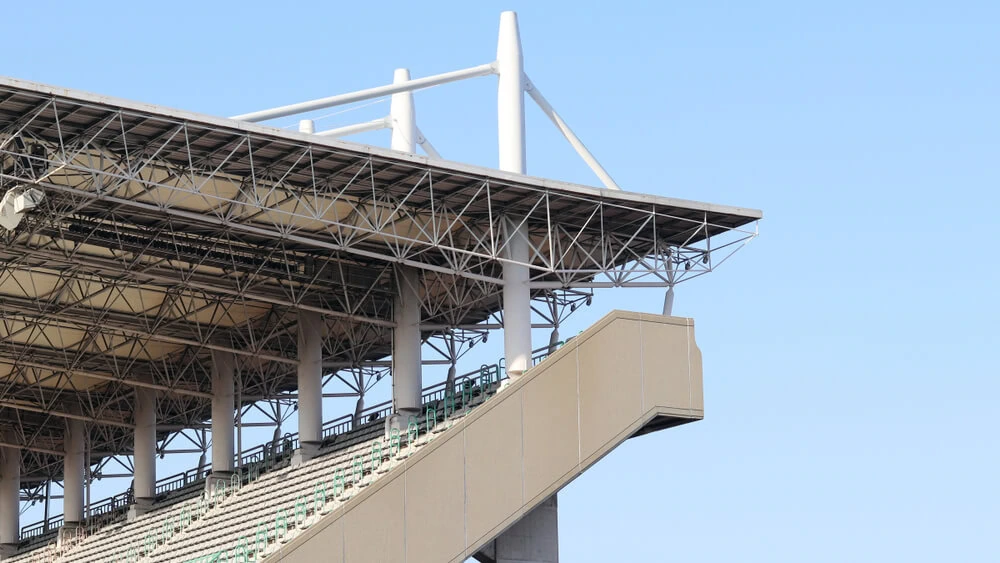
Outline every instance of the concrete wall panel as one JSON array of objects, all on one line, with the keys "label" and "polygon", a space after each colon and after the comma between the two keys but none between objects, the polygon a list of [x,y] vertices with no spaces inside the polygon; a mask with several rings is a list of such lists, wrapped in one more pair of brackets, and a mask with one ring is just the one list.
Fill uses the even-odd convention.
[{"label": "concrete wall panel", "polygon": [[473,542],[480,539],[494,528],[504,518],[522,506],[522,426],[521,422],[522,394],[517,390],[493,408],[483,412],[481,417],[465,431],[465,445],[466,451],[465,466],[467,533],[468,541]]},{"label": "concrete wall panel", "polygon": [[642,323],[642,353],[644,373],[644,411],[658,406],[679,409],[690,409],[692,400],[690,383],[688,326],[687,319],[659,317],[663,322],[649,321]]},{"label": "concrete wall panel", "polygon": [[642,428],[653,414],[674,418],[657,424],[688,422],[702,417],[701,356],[693,338],[693,327],[688,319],[614,311],[562,348],[439,436],[406,461],[280,550],[271,560],[293,562],[332,561],[360,562],[385,562],[428,563],[438,561],[461,562],[516,523],[607,452]]},{"label": "concrete wall panel", "polygon": [[301,561],[312,561],[328,563],[344,563],[344,520],[340,519],[320,531],[310,542],[306,542],[296,553],[296,557],[301,557]]},{"label": "concrete wall panel", "polygon": [[585,340],[579,348],[580,453],[582,458],[586,458],[595,452],[642,414],[640,333],[638,320],[622,319],[614,321]]},{"label": "concrete wall panel", "polygon": [[[343,518],[346,562],[395,563],[404,560],[404,478],[400,475],[355,506]],[[296,557],[296,561],[324,561],[313,559]]]},{"label": "concrete wall panel", "polygon": [[531,500],[561,477],[575,469],[579,462],[578,402],[575,391],[577,384],[576,350],[572,350],[570,354],[551,365],[532,384],[523,389],[523,410],[524,428],[531,430],[524,433],[524,500]]},{"label": "concrete wall panel", "polygon": [[464,544],[465,449],[463,434],[454,434],[437,447],[433,453],[405,473],[406,561],[448,561],[455,546]]}]

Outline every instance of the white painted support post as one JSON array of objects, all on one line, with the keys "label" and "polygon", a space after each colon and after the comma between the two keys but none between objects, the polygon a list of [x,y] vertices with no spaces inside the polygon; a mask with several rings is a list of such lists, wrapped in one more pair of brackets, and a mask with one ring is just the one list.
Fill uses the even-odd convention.
[{"label": "white painted support post", "polygon": [[401,418],[398,422],[401,428],[405,428],[408,422],[409,416],[418,416],[421,409],[422,376],[420,318],[420,277],[418,271],[410,267],[396,266],[396,293],[393,312],[396,326],[393,333],[392,389],[394,410]]},{"label": "white painted support post", "polygon": [[503,310],[505,357],[506,369],[510,379],[516,379],[531,366],[531,316],[529,279],[530,271],[524,264],[530,260],[530,250],[526,226],[518,226],[512,221],[508,221],[506,258],[517,263],[504,262],[503,267],[504,284],[503,291]]},{"label": "white painted support post", "polygon": [[499,170],[525,174],[526,167],[524,87],[523,59],[516,12],[506,11],[501,14],[497,52],[498,100]]},{"label": "white painted support post", "polygon": [[[395,326],[393,334],[392,383],[393,410],[395,423],[399,428],[405,428],[410,416],[418,416],[421,409],[422,373],[421,360],[420,309],[420,278],[418,270],[399,265],[396,269],[396,291],[393,308]],[[407,91],[393,94],[391,99],[390,118],[392,125],[391,149],[412,154],[416,152],[417,134],[413,92]],[[401,84],[410,80],[409,70],[405,69],[395,69],[393,84]]]},{"label": "white painted support post", "polygon": [[[499,166],[501,170],[522,174],[526,174],[526,166],[523,59],[516,13],[508,11],[501,14],[497,52],[498,92],[498,120]],[[503,262],[504,287],[503,292],[503,305],[505,354],[506,368],[511,378],[516,378],[530,366],[531,350],[531,319],[529,277],[530,248],[527,227],[514,219],[507,221],[506,259],[519,263]]]},{"label": "white painted support post", "polygon": [[322,441],[322,354],[323,320],[320,314],[308,311],[298,311],[298,410],[300,453],[300,460],[305,461],[315,456]]},{"label": "white painted support post", "polygon": [[136,513],[141,514],[150,508],[155,497],[156,466],[156,390],[141,388],[136,388],[134,418],[135,423],[133,453],[134,475],[134,495],[137,508]]},{"label": "white painted support post", "polygon": [[228,479],[234,468],[234,462],[235,390],[234,384],[235,362],[235,355],[229,352],[212,351],[212,376],[212,470],[213,476]]},{"label": "white painted support post", "polygon": [[[413,93],[409,91],[394,93],[391,98],[390,109],[390,117],[392,129],[391,140],[391,149],[412,154],[416,152],[417,134]],[[394,71],[393,84],[400,84],[410,81],[409,69],[401,68]]]},{"label": "white painted support post", "polygon": [[299,121],[299,132],[304,133],[310,134],[314,134],[315,130],[314,121],[310,119],[304,119]]},{"label": "white painted support post", "polygon": [[0,558],[12,555],[16,549],[19,542],[19,503],[21,455],[19,449],[10,447],[0,447]]},{"label": "white painted support post", "polygon": [[66,423],[64,467],[63,483],[64,487],[63,505],[64,519],[64,526],[68,529],[80,524],[84,518],[84,486],[85,463],[86,433],[84,422],[77,419],[68,419]]}]

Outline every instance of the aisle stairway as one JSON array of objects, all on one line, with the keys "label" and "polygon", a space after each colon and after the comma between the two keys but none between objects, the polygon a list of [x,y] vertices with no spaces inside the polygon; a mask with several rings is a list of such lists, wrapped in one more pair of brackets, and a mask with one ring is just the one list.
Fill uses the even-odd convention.
[{"label": "aisle stairway", "polygon": [[199,497],[156,510],[133,521],[110,525],[73,547],[49,547],[21,554],[10,561],[103,562],[212,562],[287,561],[414,562],[464,561],[629,437],[698,420],[703,414],[701,362],[690,319],[614,311],[517,379],[499,386],[497,373],[487,369],[459,387],[458,394],[425,404],[425,414],[402,429],[386,433],[385,419],[378,419],[327,444],[315,459],[259,474],[253,469]]},{"label": "aisle stairway", "polygon": [[[545,360],[410,455],[369,486],[290,535],[267,549],[265,561],[290,563],[327,562],[461,562],[476,554],[489,542],[630,437],[698,420],[703,416],[701,359],[690,319],[614,311]],[[225,554],[232,558],[239,531],[218,545],[232,547]]]}]

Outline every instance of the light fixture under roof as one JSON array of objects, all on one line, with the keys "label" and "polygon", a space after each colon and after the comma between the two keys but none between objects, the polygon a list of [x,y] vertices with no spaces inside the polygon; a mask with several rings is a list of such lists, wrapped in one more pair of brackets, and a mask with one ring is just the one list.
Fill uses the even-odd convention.
[{"label": "light fixture under roof", "polygon": [[10,231],[14,231],[23,218],[24,214],[37,206],[44,198],[44,192],[36,188],[29,187],[25,189],[21,187],[16,187],[7,191],[0,202],[0,226]]}]

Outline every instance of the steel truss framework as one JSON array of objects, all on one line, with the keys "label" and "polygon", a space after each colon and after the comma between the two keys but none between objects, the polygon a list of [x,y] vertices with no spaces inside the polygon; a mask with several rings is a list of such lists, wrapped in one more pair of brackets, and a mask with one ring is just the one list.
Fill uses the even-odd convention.
[{"label": "steel truss framework", "polygon": [[100,471],[113,459],[128,472],[134,389],[158,389],[159,450],[166,453],[175,439],[188,439],[189,451],[208,448],[203,428],[210,415],[210,353],[214,350],[236,354],[241,412],[257,401],[269,401],[276,425],[287,415],[273,409],[295,390],[297,312],[320,312],[325,322],[324,359],[328,382],[339,382],[345,395],[361,395],[389,371],[396,266],[403,265],[420,271],[423,337],[448,365],[502,323],[501,301],[507,234],[512,228],[528,227],[532,294],[543,326],[555,326],[600,287],[667,287],[710,271],[754,236],[757,211],[584,187],[433,160],[338,141],[0,78],[0,193],[39,188],[46,196],[0,244],[0,419],[8,430],[0,442],[23,449],[25,494],[37,499],[37,481],[60,476],[65,419],[88,422],[91,461]]}]

